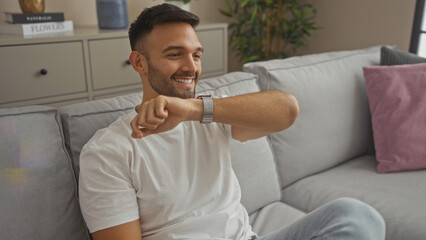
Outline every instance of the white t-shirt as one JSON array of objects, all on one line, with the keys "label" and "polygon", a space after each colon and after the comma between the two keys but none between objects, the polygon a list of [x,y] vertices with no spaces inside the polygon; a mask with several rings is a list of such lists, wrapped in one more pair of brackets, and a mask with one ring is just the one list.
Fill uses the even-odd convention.
[{"label": "white t-shirt", "polygon": [[130,138],[131,131],[130,122],[137,113],[133,112],[122,116],[107,128],[99,130],[84,147],[81,152],[79,190],[81,209],[89,230],[93,232],[139,219],[141,224],[142,239],[151,240],[184,239],[230,239],[245,240],[254,235],[249,224],[248,214],[240,202],[241,196],[240,187],[232,167],[229,148],[230,126],[216,123],[204,124],[197,122],[184,122],[168,132],[151,135],[141,139]]}]

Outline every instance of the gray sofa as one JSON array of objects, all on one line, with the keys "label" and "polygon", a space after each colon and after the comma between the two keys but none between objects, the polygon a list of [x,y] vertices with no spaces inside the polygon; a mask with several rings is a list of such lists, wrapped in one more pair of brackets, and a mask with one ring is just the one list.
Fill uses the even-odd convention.
[{"label": "gray sofa", "polygon": [[[417,171],[383,174],[377,174],[368,101],[361,67],[379,64],[380,46],[367,49],[326,53],[271,61],[246,64],[243,72],[234,72],[218,77],[201,80],[197,87],[197,94],[211,93],[217,97],[228,96],[269,89],[276,89],[296,95],[300,106],[300,114],[295,124],[287,130],[264,138],[244,143],[232,142],[232,161],[242,189],[242,203],[247,208],[253,229],[261,235],[291,223],[316,208],[336,198],[353,197],[372,205],[382,214],[387,223],[387,240],[426,240],[426,171]],[[2,215],[0,222],[0,239],[86,240],[90,238],[79,208],[77,192],[79,168],[79,154],[82,147],[97,130],[106,126],[140,102],[141,94],[130,94],[114,98],[70,105],[57,109],[44,106],[32,106],[0,110],[0,208]]]}]

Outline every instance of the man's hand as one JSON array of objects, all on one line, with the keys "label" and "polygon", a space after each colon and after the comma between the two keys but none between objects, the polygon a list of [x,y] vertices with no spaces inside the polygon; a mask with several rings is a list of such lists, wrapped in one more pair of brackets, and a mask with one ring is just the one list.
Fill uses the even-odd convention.
[{"label": "man's hand", "polygon": [[197,120],[201,120],[203,111],[202,100],[198,99],[184,99],[173,97],[169,97],[160,95],[150,100],[145,102],[137,108],[138,115],[130,122],[133,131],[131,135],[134,138],[141,138],[152,134],[164,132],[173,129],[179,124],[184,121]]}]

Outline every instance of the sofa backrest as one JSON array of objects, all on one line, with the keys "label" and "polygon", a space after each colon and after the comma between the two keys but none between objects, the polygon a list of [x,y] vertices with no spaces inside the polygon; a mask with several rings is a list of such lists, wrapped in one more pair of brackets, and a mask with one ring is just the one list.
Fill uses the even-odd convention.
[{"label": "sofa backrest", "polygon": [[68,240],[90,240],[89,235],[80,211],[77,195],[77,187],[70,159],[65,149],[60,118],[56,109],[42,106],[32,106],[9,109],[0,109],[0,210],[1,214],[0,223],[1,239],[23,240],[32,239],[55,240],[59,239]]},{"label": "sofa backrest", "polygon": [[79,171],[79,162],[80,152],[82,148],[90,139],[98,129],[105,128],[114,121],[121,115],[129,111],[133,110],[136,105],[140,104],[141,100],[141,93],[135,93],[111,98],[87,102],[72,104],[59,108],[59,111],[63,126],[66,146],[71,156],[72,161],[77,181],[78,181]]},{"label": "sofa backrest", "polygon": [[299,116],[294,125],[282,132],[270,135],[271,142],[283,188],[302,178],[328,169],[338,164],[364,154],[371,150],[373,143],[369,107],[362,70],[362,66],[378,65],[380,58],[380,46],[367,49],[324,53],[271,61],[249,63],[244,66],[244,70],[259,75],[259,84],[263,90],[275,89],[294,95],[298,100],[300,109]]}]

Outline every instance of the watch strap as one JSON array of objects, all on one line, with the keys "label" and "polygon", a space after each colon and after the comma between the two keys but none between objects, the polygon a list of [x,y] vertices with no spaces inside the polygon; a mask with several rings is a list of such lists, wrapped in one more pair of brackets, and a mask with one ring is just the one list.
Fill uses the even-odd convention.
[{"label": "watch strap", "polygon": [[204,100],[203,101],[203,116],[201,121],[199,122],[204,123],[211,123],[213,120],[213,97],[210,95],[201,95],[196,98]]}]

